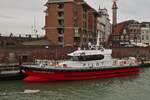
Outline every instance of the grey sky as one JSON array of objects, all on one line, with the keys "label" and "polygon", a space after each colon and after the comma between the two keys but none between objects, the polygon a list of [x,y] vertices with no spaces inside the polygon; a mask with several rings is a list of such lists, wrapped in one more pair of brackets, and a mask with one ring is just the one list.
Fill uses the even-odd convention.
[{"label": "grey sky", "polygon": [[[47,8],[43,6],[47,0],[0,0],[0,33],[5,34],[7,34],[11,32],[18,34],[22,33],[31,33],[32,31],[32,27],[34,24],[34,16],[36,20],[36,26],[38,30],[39,34],[43,33],[45,32],[40,29],[44,26],[45,14],[42,12]],[[140,21],[150,21],[150,15],[149,11],[150,7],[149,8],[150,2],[150,0],[119,0],[118,3],[118,8],[119,6],[118,13],[118,22],[130,19],[134,19]],[[111,8],[112,0],[86,0],[90,5],[96,9],[98,9],[98,8],[100,4],[101,8],[107,8],[109,12],[110,18],[111,20]]]}]

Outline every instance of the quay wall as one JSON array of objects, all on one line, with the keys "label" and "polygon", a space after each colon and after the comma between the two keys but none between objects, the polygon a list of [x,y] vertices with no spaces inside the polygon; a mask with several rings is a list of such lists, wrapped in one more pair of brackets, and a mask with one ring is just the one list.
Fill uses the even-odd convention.
[{"label": "quay wall", "polygon": [[46,48],[42,46],[38,47],[40,46],[33,46],[31,47],[15,48],[0,48],[0,63],[9,63],[20,62],[18,63],[27,62],[32,62],[36,59],[44,59],[55,60],[64,59],[68,59],[68,58],[67,54],[72,52],[77,49],[73,47],[63,47],[65,48],[59,47],[52,47]]},{"label": "quay wall", "polygon": [[[64,59],[68,59],[68,58],[67,54],[72,52],[78,48],[70,47],[63,47],[65,48],[59,47],[51,47],[47,48],[43,47],[24,47],[22,48],[0,48],[0,63],[5,63],[20,62],[18,63],[27,62],[31,62],[35,60],[36,59],[44,59],[55,60]],[[113,58],[117,58],[130,57],[131,56],[139,58],[150,59],[150,47],[143,48],[139,47],[135,47],[137,48],[112,48],[113,54],[112,52],[112,56]]]},{"label": "quay wall", "polygon": [[120,58],[133,56],[132,57],[140,58],[141,60],[141,58],[144,59],[150,59],[150,47],[137,47],[133,48],[115,48],[111,49],[113,50],[112,56],[115,58]]}]

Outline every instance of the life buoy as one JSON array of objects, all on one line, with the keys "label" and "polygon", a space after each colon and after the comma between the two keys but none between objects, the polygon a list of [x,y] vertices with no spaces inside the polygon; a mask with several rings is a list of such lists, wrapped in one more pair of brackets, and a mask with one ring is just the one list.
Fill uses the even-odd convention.
[{"label": "life buoy", "polygon": [[57,64],[55,64],[56,69],[58,67],[60,66]]},{"label": "life buoy", "polygon": [[127,61],[124,61],[124,64],[127,64]]},{"label": "life buoy", "polygon": [[63,68],[67,68],[68,67],[67,64],[63,64]]}]

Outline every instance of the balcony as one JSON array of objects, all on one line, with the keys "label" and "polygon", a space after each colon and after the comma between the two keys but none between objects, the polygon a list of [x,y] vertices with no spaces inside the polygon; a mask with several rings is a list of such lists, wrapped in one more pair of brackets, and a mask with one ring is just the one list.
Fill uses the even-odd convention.
[{"label": "balcony", "polygon": [[58,25],[57,29],[59,30],[60,29],[64,29],[64,25]]},{"label": "balcony", "polygon": [[64,46],[64,42],[58,42],[58,45],[63,47]]},{"label": "balcony", "polygon": [[80,34],[79,33],[75,33],[75,37],[80,37]]},{"label": "balcony", "polygon": [[47,13],[48,13],[48,9],[47,9],[42,12]]},{"label": "balcony", "polygon": [[61,20],[59,19],[64,19],[64,11],[59,11],[58,14],[58,19]]},{"label": "balcony", "polygon": [[64,34],[59,34],[59,37],[64,37]]},{"label": "balcony", "polygon": [[64,20],[62,19],[60,20],[59,18],[58,23],[59,27],[58,25],[59,28],[64,28]]},{"label": "balcony", "polygon": [[64,19],[64,16],[58,16],[58,20]]},{"label": "balcony", "polygon": [[57,10],[60,12],[61,11],[64,11],[64,8],[62,8]]}]

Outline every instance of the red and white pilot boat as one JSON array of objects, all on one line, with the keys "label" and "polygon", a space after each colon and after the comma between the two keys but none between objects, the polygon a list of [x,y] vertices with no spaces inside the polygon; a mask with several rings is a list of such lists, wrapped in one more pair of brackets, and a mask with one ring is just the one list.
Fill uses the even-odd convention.
[{"label": "red and white pilot boat", "polygon": [[91,79],[102,78],[119,77],[123,76],[134,75],[139,73],[139,65],[134,57],[130,57],[125,59],[112,59],[111,54],[112,54],[112,50],[110,49],[99,48],[99,46],[97,46],[91,47],[90,45],[91,48],[87,50],[85,49],[83,50],[79,49],[67,55],[71,57],[71,59],[70,60],[57,63],[53,63],[47,60],[37,60],[35,64],[29,65],[22,65],[23,67],[23,72],[28,76],[23,80],[30,82],[39,82],[58,81],[63,81],[78,80]]}]

